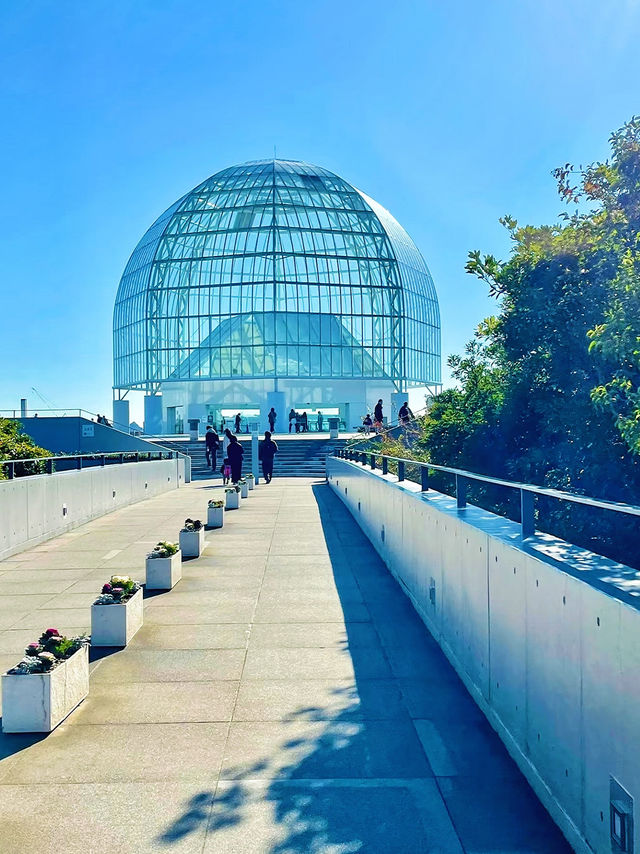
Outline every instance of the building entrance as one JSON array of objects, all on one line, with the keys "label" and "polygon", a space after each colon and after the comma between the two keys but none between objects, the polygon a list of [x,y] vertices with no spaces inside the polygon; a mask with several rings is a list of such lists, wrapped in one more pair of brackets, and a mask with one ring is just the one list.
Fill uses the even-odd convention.
[{"label": "building entrance", "polygon": [[[214,426],[219,433],[228,428],[233,432],[238,432],[242,434],[254,432],[259,429],[260,411],[259,407],[253,407],[243,404],[237,408],[223,407],[212,405],[207,405],[206,424]],[[236,416],[240,414],[239,431],[236,430]]]}]

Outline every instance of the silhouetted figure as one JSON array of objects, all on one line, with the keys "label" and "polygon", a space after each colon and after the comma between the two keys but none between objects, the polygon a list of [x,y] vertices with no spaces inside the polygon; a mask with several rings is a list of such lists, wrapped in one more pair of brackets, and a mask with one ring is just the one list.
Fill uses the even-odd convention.
[{"label": "silhouetted figure", "polygon": [[275,423],[277,418],[277,414],[274,408],[272,406],[268,414],[269,428],[272,433],[274,432],[275,428]]},{"label": "silhouetted figure", "polygon": [[237,435],[240,431],[240,427],[242,418],[240,413],[237,413],[235,417],[235,431]]},{"label": "silhouetted figure", "polygon": [[374,408],[374,425],[376,430],[381,430],[383,425],[383,402],[380,398]]},{"label": "silhouetted figure", "polygon": [[217,451],[220,444],[220,439],[212,425],[207,426],[205,435],[206,455],[207,465],[215,471],[217,463]]},{"label": "silhouetted figure", "polygon": [[307,413],[305,410],[302,414],[301,419],[301,425],[302,432],[307,432],[308,430],[308,418]]},{"label": "silhouetted figure", "polygon": [[292,425],[295,423],[296,419],[296,411],[292,408],[289,413],[288,419],[289,421],[289,433],[293,432],[292,431]]},{"label": "silhouetted figure", "polygon": [[270,483],[272,478],[274,457],[278,450],[277,443],[272,440],[270,431],[265,431],[265,436],[264,440],[260,442],[259,449],[259,458],[262,464],[263,473],[266,483]]},{"label": "silhouetted figure", "polygon": [[231,470],[231,479],[233,483],[237,483],[242,474],[242,466],[244,449],[235,435],[232,435],[227,450],[227,456]]},{"label": "silhouetted figure", "polygon": [[323,415],[321,411],[319,411],[317,415],[317,431],[322,433],[323,429]]},{"label": "silhouetted figure", "polygon": [[408,402],[405,402],[401,407],[398,414],[400,424],[404,426],[408,424],[412,420],[414,416],[408,405]]}]

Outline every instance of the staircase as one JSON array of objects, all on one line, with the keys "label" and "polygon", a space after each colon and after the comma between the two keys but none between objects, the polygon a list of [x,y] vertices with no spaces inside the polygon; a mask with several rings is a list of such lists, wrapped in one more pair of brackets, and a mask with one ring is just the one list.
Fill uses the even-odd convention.
[{"label": "staircase", "polygon": [[[274,477],[325,477],[325,461],[327,456],[332,454],[336,448],[344,447],[350,439],[330,439],[326,437],[309,437],[299,434],[295,437],[281,436],[275,434],[274,439],[278,444],[279,450],[274,459]],[[205,440],[192,441],[185,439],[163,439],[153,440],[158,444],[173,450],[179,451],[190,456],[192,469],[191,474],[193,480],[200,480],[218,476],[222,459],[219,451],[217,459],[218,472],[214,473],[206,466]],[[238,436],[239,440],[244,448],[244,473],[251,471],[251,438],[247,436]]]}]

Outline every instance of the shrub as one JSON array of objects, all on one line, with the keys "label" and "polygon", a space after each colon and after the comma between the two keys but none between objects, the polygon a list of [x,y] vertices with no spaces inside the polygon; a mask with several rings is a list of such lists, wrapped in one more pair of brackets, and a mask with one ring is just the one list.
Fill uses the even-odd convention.
[{"label": "shrub", "polygon": [[185,521],[184,527],[182,528],[182,532],[196,532],[200,530],[203,526],[201,520],[193,520],[188,517]]}]

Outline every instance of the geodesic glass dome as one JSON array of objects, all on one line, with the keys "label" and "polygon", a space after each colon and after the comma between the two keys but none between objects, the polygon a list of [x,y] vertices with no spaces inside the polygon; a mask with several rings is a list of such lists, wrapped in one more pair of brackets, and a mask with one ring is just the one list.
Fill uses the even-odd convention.
[{"label": "geodesic glass dome", "polygon": [[437,295],[426,264],[408,234],[384,208],[331,172],[302,162],[272,160],[251,162],[219,171],[171,206],[147,231],[129,259],[118,290],[114,314],[114,388],[155,390],[162,384],[177,381],[264,378],[354,378],[390,380],[399,388],[440,383],[440,327]]}]

